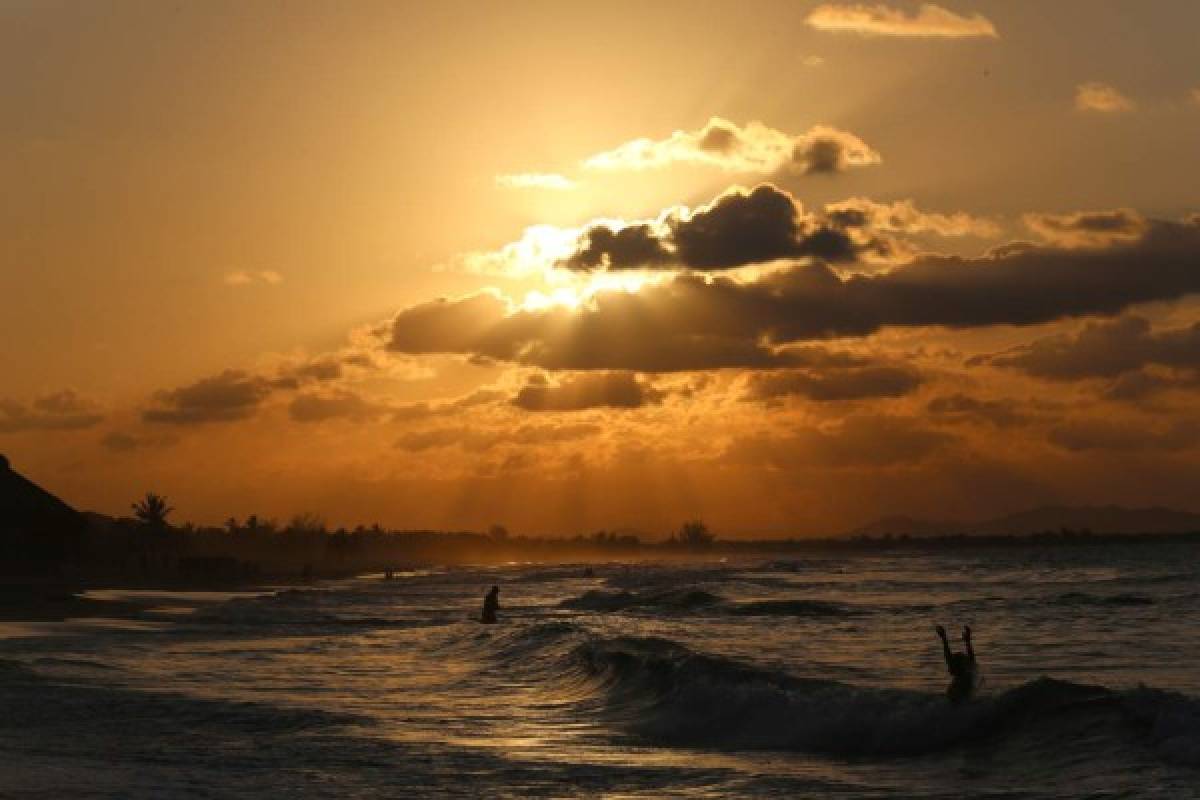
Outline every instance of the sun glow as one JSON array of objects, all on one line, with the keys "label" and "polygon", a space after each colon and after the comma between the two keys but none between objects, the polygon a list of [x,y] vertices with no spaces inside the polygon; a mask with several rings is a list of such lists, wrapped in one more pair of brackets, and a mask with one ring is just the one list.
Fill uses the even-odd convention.
[{"label": "sun glow", "polygon": [[548,288],[544,290],[529,290],[519,305],[520,310],[539,311],[555,307],[579,310],[590,305],[596,296],[603,293],[619,292],[636,293],[644,287],[661,283],[670,278],[670,274],[651,273],[638,271],[602,272],[587,274],[572,273],[566,270],[555,270],[544,275]]}]

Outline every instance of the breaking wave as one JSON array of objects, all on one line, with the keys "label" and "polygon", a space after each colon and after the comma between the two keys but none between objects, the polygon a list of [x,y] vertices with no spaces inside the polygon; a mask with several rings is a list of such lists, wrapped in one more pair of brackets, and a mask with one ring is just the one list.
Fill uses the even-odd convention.
[{"label": "breaking wave", "polygon": [[847,604],[821,600],[797,599],[753,601],[736,603],[702,589],[686,588],[650,590],[642,592],[591,590],[582,595],[562,602],[559,607],[576,611],[613,612],[646,610],[661,613],[704,612],[744,616],[831,617],[857,616],[866,612],[862,609]]},{"label": "breaking wave", "polygon": [[1123,691],[1043,677],[960,706],[952,706],[941,693],[854,685],[834,680],[802,678],[784,672],[698,652],[670,639],[651,637],[595,637],[571,623],[555,622],[536,625],[506,634],[493,654],[516,669],[536,669],[542,678],[572,687],[574,697],[586,686],[589,700],[608,721],[644,743],[661,746],[701,747],[732,751],[759,750],[794,751],[838,757],[904,757],[937,753],[983,741],[1019,739],[1053,754],[1060,745],[1064,729],[1078,731],[1081,738],[1108,720],[1144,739],[1165,761],[1200,768],[1200,701],[1181,694],[1147,688]]}]

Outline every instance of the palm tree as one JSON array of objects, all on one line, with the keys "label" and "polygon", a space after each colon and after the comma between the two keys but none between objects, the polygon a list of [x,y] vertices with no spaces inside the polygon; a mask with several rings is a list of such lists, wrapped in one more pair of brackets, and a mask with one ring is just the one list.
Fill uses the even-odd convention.
[{"label": "palm tree", "polygon": [[167,516],[175,509],[167,505],[167,497],[148,491],[144,499],[130,505],[136,518],[144,525],[152,529],[161,530],[167,527]]},{"label": "palm tree", "polygon": [[678,533],[676,541],[682,546],[693,549],[702,549],[711,546],[715,538],[704,523],[698,520],[684,522]]}]

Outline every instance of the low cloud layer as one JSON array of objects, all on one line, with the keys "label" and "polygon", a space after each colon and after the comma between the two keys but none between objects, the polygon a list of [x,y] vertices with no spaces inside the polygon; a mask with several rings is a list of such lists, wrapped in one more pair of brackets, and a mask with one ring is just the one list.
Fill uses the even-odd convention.
[{"label": "low cloud layer", "polygon": [[792,135],[753,121],[743,126],[714,116],[702,128],[692,131],[678,130],[663,139],[639,138],[589,158],[584,163],[585,169],[607,171],[660,169],[676,164],[700,164],[738,173],[772,174],[783,171],[804,175],[838,173],[851,168],[875,165],[881,162],[880,155],[856,135],[828,126],[815,126],[804,134]]},{"label": "low cloud layer", "polygon": [[963,16],[931,3],[922,4],[915,13],[910,14],[883,4],[841,3],[830,3],[819,6],[808,15],[806,21],[809,26],[822,31],[877,36],[900,37],[945,38],[997,37],[997,32],[992,22],[979,14]]}]

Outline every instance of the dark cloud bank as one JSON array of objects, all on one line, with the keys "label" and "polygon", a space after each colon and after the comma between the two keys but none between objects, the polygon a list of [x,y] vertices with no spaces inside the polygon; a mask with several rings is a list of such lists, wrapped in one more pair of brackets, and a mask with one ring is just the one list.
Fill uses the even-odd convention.
[{"label": "dark cloud bank", "polygon": [[[552,369],[658,372],[736,367],[773,368],[797,366],[797,355],[788,344],[839,337],[868,335],[888,326],[939,326],[965,328],[1004,324],[1029,325],[1085,315],[1112,315],[1138,303],[1176,299],[1200,291],[1200,223],[1148,221],[1141,237],[1099,249],[1025,245],[999,249],[984,257],[924,256],[883,274],[841,276],[821,260],[795,264],[752,282],[685,273],[634,294],[617,292],[598,294],[592,307],[577,311],[556,308],[509,313],[505,301],[486,292],[457,300],[439,300],[400,311],[384,332],[387,349],[401,354],[458,353]],[[773,249],[756,245],[748,251],[759,258]],[[721,245],[704,251],[728,253]]]}]

